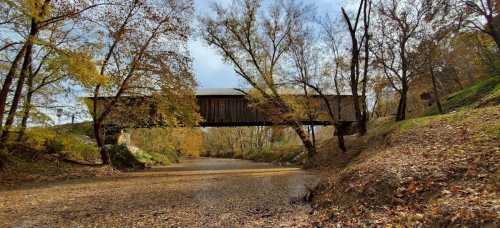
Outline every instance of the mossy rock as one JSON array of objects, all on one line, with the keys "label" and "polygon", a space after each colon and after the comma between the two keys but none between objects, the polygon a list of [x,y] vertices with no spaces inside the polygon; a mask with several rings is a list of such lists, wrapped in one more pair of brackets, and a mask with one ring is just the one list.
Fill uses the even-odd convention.
[{"label": "mossy rock", "polygon": [[141,169],[145,169],[146,167],[145,163],[142,162],[138,160],[130,150],[124,145],[108,145],[102,148],[109,154],[111,160],[112,166],[119,169],[135,169],[133,170]]}]

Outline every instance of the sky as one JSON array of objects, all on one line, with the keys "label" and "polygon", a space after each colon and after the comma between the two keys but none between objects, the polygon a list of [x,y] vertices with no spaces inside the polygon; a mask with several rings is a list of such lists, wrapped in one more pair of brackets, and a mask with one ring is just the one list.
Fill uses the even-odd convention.
[{"label": "sky", "polygon": [[[194,73],[198,83],[199,89],[230,88],[238,88],[243,85],[243,81],[235,74],[232,66],[223,62],[221,57],[215,49],[208,47],[206,43],[198,37],[194,37],[189,43],[189,47],[193,60]],[[339,0],[298,0],[307,3],[314,3],[317,8],[317,14],[321,16],[331,12],[338,12],[340,8]],[[232,0],[195,0],[195,10],[197,15],[205,15],[210,13],[210,4],[214,1],[225,4],[229,4]]]}]

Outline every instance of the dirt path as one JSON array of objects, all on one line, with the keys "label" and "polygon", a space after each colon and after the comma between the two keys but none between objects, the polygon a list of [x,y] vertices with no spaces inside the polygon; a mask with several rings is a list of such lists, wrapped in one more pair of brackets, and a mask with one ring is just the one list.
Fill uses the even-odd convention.
[{"label": "dirt path", "polygon": [[215,159],[196,159],[166,168],[157,168],[142,172],[129,173],[119,177],[68,181],[19,187],[9,191],[0,191],[0,227],[114,227],[132,226],[137,227],[291,227],[308,226],[307,216],[308,206],[291,203],[290,200],[304,194],[306,184],[313,185],[318,181],[316,176],[295,168],[283,168],[266,164],[237,160]]}]

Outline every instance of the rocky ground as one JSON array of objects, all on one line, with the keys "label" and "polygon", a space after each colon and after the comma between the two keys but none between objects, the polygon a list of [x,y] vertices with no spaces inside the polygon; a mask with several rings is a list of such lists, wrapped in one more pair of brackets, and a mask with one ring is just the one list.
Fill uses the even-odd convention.
[{"label": "rocky ground", "polygon": [[298,199],[307,191],[307,186],[314,186],[319,181],[317,176],[299,169],[278,167],[263,163],[256,163],[238,160],[212,159],[196,159],[166,168],[156,168],[141,172],[126,173],[118,176],[71,180],[40,183],[4,188],[0,191],[0,227],[66,227],[70,226],[87,227],[133,226],[138,227],[296,227],[310,226],[308,219],[309,208]]}]

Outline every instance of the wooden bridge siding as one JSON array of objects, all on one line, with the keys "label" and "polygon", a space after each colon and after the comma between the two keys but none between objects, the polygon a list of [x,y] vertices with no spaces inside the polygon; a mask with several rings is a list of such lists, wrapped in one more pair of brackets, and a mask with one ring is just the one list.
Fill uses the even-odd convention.
[{"label": "wooden bridge siding", "polygon": [[[341,96],[340,103],[341,109],[340,107],[341,113],[338,112],[339,105],[337,96],[328,96],[328,99],[335,117],[339,121],[352,122],[356,121],[355,116],[354,105],[353,101],[352,96]],[[322,98],[320,101],[321,105],[320,112],[327,114],[328,114],[328,108],[325,101]],[[320,99],[318,96],[316,99]]]},{"label": "wooden bridge siding", "polygon": [[205,96],[203,97],[198,97],[198,102],[200,113],[203,118],[208,125],[217,124],[222,124],[226,123],[231,124],[240,124],[244,125],[245,123],[249,124],[253,123],[253,124],[266,121],[263,114],[249,107],[249,102],[242,96]]},{"label": "wooden bridge siding", "polygon": [[[271,125],[271,121],[264,114],[249,107],[249,101],[243,96],[198,96],[199,111],[205,121],[201,123],[201,126],[254,126]],[[124,123],[135,118],[133,110],[129,110],[128,107],[133,107],[137,104],[143,104],[148,100],[137,98],[132,99],[124,97],[121,103],[125,108],[111,114],[109,118],[106,120],[107,124],[134,125],[134,123]],[[330,103],[337,119],[336,121],[345,122],[355,122],[354,108],[351,96],[341,96],[341,111],[339,119],[338,106],[338,101],[336,96],[329,96]],[[323,114],[321,119],[316,120],[315,124],[322,125],[329,121],[328,111],[325,101],[318,96],[312,99],[318,99],[321,105],[320,109]],[[106,97],[98,100],[98,108],[109,101]],[[142,125],[147,123],[151,124],[151,120],[142,121]]]},{"label": "wooden bridge siding", "polygon": [[[222,126],[226,124],[231,126],[246,125],[255,125],[267,123],[272,121],[265,114],[249,107],[249,101],[243,96],[200,96],[198,99],[198,104],[200,108],[200,113],[205,121],[201,123],[202,125],[213,126],[221,125]],[[352,97],[346,96],[341,97],[341,114],[338,113],[338,98],[335,96],[329,96],[328,98],[329,102],[338,121],[342,121],[351,122],[355,121],[354,111]],[[320,122],[329,122],[329,115],[326,103],[321,97],[313,97],[320,103],[320,111],[323,117],[315,121]]]}]

